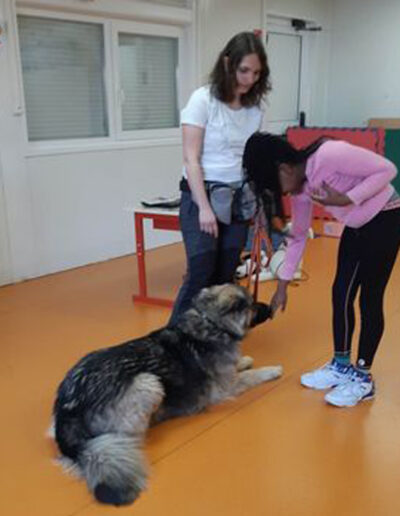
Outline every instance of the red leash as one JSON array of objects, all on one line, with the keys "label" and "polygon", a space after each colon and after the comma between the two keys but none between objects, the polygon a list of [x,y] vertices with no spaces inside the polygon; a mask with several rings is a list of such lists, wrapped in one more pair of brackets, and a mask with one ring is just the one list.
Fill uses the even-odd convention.
[{"label": "red leash", "polygon": [[257,214],[254,220],[254,234],[250,259],[249,275],[248,276],[247,288],[251,293],[252,273],[254,265],[255,267],[255,274],[253,294],[254,303],[255,301],[256,303],[258,296],[259,274],[261,266],[261,252],[264,242],[268,261],[267,266],[273,253],[272,243],[266,230],[265,223],[265,219],[261,210]]}]

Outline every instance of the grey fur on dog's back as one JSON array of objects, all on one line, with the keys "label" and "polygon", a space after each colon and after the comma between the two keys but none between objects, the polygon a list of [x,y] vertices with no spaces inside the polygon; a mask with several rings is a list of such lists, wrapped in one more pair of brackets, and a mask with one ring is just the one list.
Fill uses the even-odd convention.
[{"label": "grey fur on dog's back", "polygon": [[237,373],[240,356],[239,345],[250,324],[252,299],[245,289],[230,284],[203,290],[175,327],[160,329],[144,337],[116,346],[93,352],[80,360],[68,373],[59,387],[54,409],[55,435],[61,453],[75,464],[87,482],[89,488],[100,502],[118,505],[133,502],[146,485],[147,469],[142,450],[144,436],[149,425],[172,417],[199,412],[209,405],[235,395],[250,387],[279,375],[280,369],[267,368]]}]

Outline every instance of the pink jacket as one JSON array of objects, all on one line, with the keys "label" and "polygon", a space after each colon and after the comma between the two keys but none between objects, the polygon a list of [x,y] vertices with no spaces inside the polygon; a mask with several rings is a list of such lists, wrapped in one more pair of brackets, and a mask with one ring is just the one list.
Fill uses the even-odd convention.
[{"label": "pink jacket", "polygon": [[291,280],[302,257],[307,239],[307,231],[311,224],[313,202],[310,194],[316,189],[321,188],[324,181],[333,188],[342,193],[346,193],[353,203],[345,207],[331,206],[324,206],[325,210],[332,214],[334,218],[348,226],[354,228],[360,227],[371,220],[385,205],[392,196],[394,189],[390,183],[397,173],[395,165],[384,157],[373,152],[343,141],[329,140],[322,144],[308,160],[306,167],[306,181],[301,194],[291,196],[292,226],[292,238],[288,238],[288,247],[284,263],[279,273],[280,279]]}]

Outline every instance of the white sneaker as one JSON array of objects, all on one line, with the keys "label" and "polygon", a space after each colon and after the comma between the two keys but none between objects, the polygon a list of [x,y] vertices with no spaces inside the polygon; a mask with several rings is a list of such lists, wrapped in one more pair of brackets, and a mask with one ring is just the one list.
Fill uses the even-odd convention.
[{"label": "white sneaker", "polygon": [[[267,281],[275,279],[275,276],[269,267],[261,267],[259,274],[258,279],[260,282]],[[256,279],[256,275],[255,273],[252,277],[252,280],[255,281]]]},{"label": "white sneaker", "polygon": [[344,383],[338,385],[325,395],[325,400],[331,404],[340,407],[352,407],[361,401],[365,401],[373,398],[375,394],[375,386],[371,375],[363,375],[353,370],[351,377]]},{"label": "white sneaker", "polygon": [[[237,279],[241,279],[246,277],[249,275],[250,271],[251,264],[251,260],[252,259],[248,258],[236,268],[235,276]],[[250,272],[254,272],[256,268],[256,264],[254,262],[253,264],[252,271]]]},{"label": "white sneaker", "polygon": [[341,365],[332,358],[332,361],[320,368],[310,372],[301,375],[301,384],[306,387],[316,389],[326,389],[334,387],[348,381],[353,371],[352,365]]},{"label": "white sneaker", "polygon": [[[235,276],[238,280],[246,277],[251,274],[254,274],[257,268],[257,263],[253,261],[253,266],[250,272],[251,264],[251,257],[250,255],[236,268]],[[260,267],[260,272],[267,265],[268,259],[266,252],[263,250],[261,250],[260,257],[261,262]]]}]

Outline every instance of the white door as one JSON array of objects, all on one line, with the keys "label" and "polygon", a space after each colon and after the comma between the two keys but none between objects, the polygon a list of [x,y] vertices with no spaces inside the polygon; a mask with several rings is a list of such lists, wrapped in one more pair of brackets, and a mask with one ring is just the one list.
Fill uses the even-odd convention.
[{"label": "white door", "polygon": [[307,109],[305,92],[307,88],[307,76],[305,34],[294,30],[291,26],[290,19],[280,18],[275,18],[267,24],[266,47],[271,75],[272,90],[267,97],[266,111],[263,125],[263,129],[276,134],[283,134],[288,126],[299,126],[301,110],[306,113]]}]

